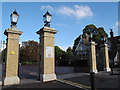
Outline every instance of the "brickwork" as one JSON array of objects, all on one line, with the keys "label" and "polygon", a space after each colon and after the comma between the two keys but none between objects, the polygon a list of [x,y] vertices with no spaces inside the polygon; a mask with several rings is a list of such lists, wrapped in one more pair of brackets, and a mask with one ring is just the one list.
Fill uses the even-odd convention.
[{"label": "brickwork", "polygon": [[[41,81],[45,82],[46,81],[55,80],[56,79],[55,70],[55,59],[54,61],[55,57],[55,52],[54,48],[55,50],[54,45],[54,34],[58,32],[52,28],[46,27],[44,27],[38,31],[37,34],[41,35],[40,36],[39,40],[40,38],[40,57],[41,55],[40,62],[40,76],[39,76],[41,80]],[[46,52],[47,47],[49,47],[53,49],[52,53],[53,57],[50,58],[46,57],[46,54],[49,52]]]},{"label": "brickwork", "polygon": [[97,73],[98,71],[97,72],[96,61],[96,57],[95,44],[96,46],[95,42],[91,41],[88,46],[90,47],[88,47],[89,49],[89,56],[90,68],[90,72],[92,72]]},{"label": "brickwork", "polygon": [[[5,76],[4,85],[14,84],[18,84],[19,83],[19,79],[17,82],[15,82],[15,78],[17,78],[18,80],[18,75],[17,77],[18,73],[18,62],[19,48],[19,35],[20,35],[23,33],[17,29],[15,31],[15,28],[9,28],[7,31],[6,29],[4,33],[7,37],[7,46],[6,61],[6,69]],[[12,80],[13,76],[14,78],[14,82],[10,81],[12,82],[9,81]]]},{"label": "brickwork", "polygon": [[109,66],[109,61],[108,50],[108,46],[109,45],[105,44],[100,46],[102,47],[100,48],[102,56],[101,57],[102,59],[100,60],[103,60],[102,63],[104,66],[104,71],[111,71],[110,67]]}]

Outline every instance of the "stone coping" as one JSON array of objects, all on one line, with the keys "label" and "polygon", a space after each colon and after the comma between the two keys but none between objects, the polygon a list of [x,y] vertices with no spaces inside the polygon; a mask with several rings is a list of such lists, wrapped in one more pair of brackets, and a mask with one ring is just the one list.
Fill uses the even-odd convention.
[{"label": "stone coping", "polygon": [[16,30],[11,30],[7,29],[9,30],[5,30],[4,34],[7,35],[9,34],[7,33],[15,34],[19,34],[20,35],[24,32]]},{"label": "stone coping", "polygon": [[42,28],[38,31],[35,33],[40,34],[42,32],[48,32],[56,34],[58,31],[53,28],[48,27],[44,27]]}]

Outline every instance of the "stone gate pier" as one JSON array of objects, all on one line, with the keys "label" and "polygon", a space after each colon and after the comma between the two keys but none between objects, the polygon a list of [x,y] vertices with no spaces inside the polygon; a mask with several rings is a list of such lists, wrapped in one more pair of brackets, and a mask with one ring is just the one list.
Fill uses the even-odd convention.
[{"label": "stone gate pier", "polygon": [[96,62],[96,51],[95,47],[96,43],[95,42],[91,40],[88,45],[89,56],[90,66],[90,72],[98,73]]},{"label": "stone gate pier", "polygon": [[102,54],[101,58],[102,56],[103,67],[104,65],[104,71],[110,72],[111,70],[109,66],[109,62],[108,49],[108,45],[106,44],[102,44],[100,47],[100,49]]},{"label": "stone gate pier", "polygon": [[18,29],[17,30],[17,25],[16,25],[18,21],[19,16],[17,12],[16,13],[16,8],[15,11],[13,13],[12,12],[10,16],[11,20],[11,28],[6,29],[4,33],[7,37],[7,41],[6,52],[6,56],[5,60],[6,58],[5,62],[6,60],[5,65],[5,72],[4,85],[6,85],[19,84],[20,82],[20,80],[18,76],[18,66],[19,50],[19,37],[23,32]]},{"label": "stone gate pier", "polygon": [[5,74],[4,85],[19,84],[20,80],[18,76],[18,63],[19,49],[19,37],[22,33],[20,30],[15,27],[10,27],[12,28],[8,28],[7,31],[6,29],[4,33],[7,37],[7,46],[6,61],[6,70]]},{"label": "stone gate pier", "polygon": [[40,29],[40,30],[36,33],[40,35],[40,56],[39,71],[39,79],[43,82],[54,80],[56,80],[55,67],[55,54],[54,39],[55,38],[54,34],[55,34],[59,31],[54,30],[54,28],[52,28],[44,26],[44,27]]}]

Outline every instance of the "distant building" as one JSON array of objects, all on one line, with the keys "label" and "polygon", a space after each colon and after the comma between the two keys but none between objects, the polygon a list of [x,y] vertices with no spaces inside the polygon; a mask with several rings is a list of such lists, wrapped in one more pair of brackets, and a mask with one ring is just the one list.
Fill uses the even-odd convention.
[{"label": "distant building", "polygon": [[[82,60],[84,60],[88,62],[89,65],[88,51],[88,46],[87,46],[89,42],[88,34],[86,32],[85,37],[86,38],[81,37],[83,36],[81,35],[77,38],[75,42],[74,47],[73,47],[75,51],[77,54],[78,55],[80,56],[80,60],[84,61]],[[99,41],[96,46],[96,58],[98,66],[102,65],[101,51],[100,50],[101,41]],[[108,50],[110,53],[111,47],[112,43],[111,45],[112,41],[111,43],[110,38],[106,39],[106,42],[105,42],[108,46]],[[112,37],[113,35],[112,34],[114,33],[111,33]],[[76,43],[77,42],[77,43],[79,44],[75,45]],[[78,41],[79,38],[79,41],[79,42],[78,43],[77,40]],[[110,54],[109,56],[111,57]]]},{"label": "distant building", "polygon": [[81,37],[83,36],[81,35],[80,34],[80,39],[78,44],[75,50],[75,51],[77,54],[78,55],[79,55],[81,60],[87,60],[88,48],[87,47],[88,41],[89,43],[87,34],[86,32],[86,38],[85,39]]},{"label": "distant building", "polygon": [[115,36],[114,38],[114,32],[112,30],[112,28],[110,32],[111,37],[108,38],[108,39],[111,44],[109,52],[110,65],[111,63],[112,65],[113,61],[116,66],[119,61],[120,63],[120,58],[119,60],[120,54],[120,48],[119,50],[120,46],[120,36]]},{"label": "distant building", "polygon": [[[114,38],[114,33],[112,29],[110,29],[110,37],[107,38],[105,43],[108,45],[109,59],[110,64],[111,66],[114,62],[114,65],[116,65],[120,64],[120,36],[115,36]],[[87,61],[88,63],[87,63],[89,67],[89,59],[88,54],[89,54],[88,52],[88,48],[87,44],[89,43],[88,32],[92,32],[96,33],[97,34],[96,30],[94,30],[90,31],[89,29],[87,30],[83,30],[83,33],[85,33],[85,38],[81,37],[83,36],[81,35],[75,39],[73,48],[74,50],[77,54],[78,55],[80,56],[80,60],[85,61]],[[102,44],[101,40],[99,40],[95,43],[97,44],[96,47],[96,54],[97,66],[101,68],[103,67],[102,65],[103,61],[102,63],[102,57],[101,59],[102,55],[100,49],[100,45]],[[99,27],[98,31],[100,29]]]}]

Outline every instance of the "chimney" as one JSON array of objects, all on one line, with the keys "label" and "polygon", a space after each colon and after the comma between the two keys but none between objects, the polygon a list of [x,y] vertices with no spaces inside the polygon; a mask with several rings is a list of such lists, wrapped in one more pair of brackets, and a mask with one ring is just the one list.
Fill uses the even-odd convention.
[{"label": "chimney", "polygon": [[110,31],[110,36],[113,37],[114,37],[114,33],[112,29],[110,29],[111,33]]},{"label": "chimney", "polygon": [[89,40],[87,32],[85,35],[85,39]]}]

